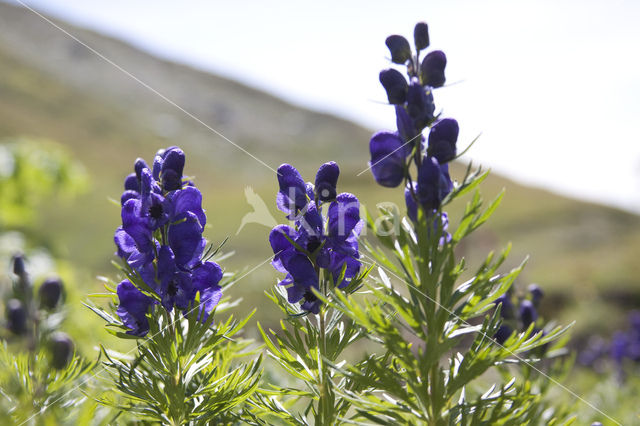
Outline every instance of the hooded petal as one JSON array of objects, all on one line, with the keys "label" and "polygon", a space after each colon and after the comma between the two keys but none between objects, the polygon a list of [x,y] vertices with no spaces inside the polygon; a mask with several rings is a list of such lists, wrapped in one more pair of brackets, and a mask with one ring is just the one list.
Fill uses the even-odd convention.
[{"label": "hooded petal", "polygon": [[151,240],[152,234],[146,217],[142,215],[142,204],[140,200],[136,199],[128,199],[122,207],[121,215],[122,221],[122,228],[135,242],[137,247],[140,252],[147,252],[153,248]]},{"label": "hooded petal", "polygon": [[397,133],[385,132],[379,132],[374,134],[370,141],[370,147],[371,159],[370,164],[373,175],[377,183],[386,187],[397,187],[403,181],[405,174],[405,161],[407,156],[410,152],[405,144]]},{"label": "hooded petal", "polygon": [[339,167],[335,162],[331,161],[322,165],[317,172],[315,182],[315,191],[317,195],[317,199],[320,201],[331,201],[336,198],[337,193],[336,188],[339,175]]},{"label": "hooded petal", "polygon": [[146,314],[154,300],[140,292],[129,280],[125,280],[118,284],[116,291],[119,299],[119,305],[116,312],[123,322],[124,325],[131,329],[127,333],[132,335],[143,336],[148,332],[149,326]]},{"label": "hooded petal", "polygon": [[185,212],[185,218],[171,224],[168,231],[168,238],[169,244],[175,256],[176,263],[179,268],[189,268],[198,263],[206,245],[206,241],[202,236],[203,229],[196,215],[190,212]]},{"label": "hooded petal", "polygon": [[306,255],[298,252],[294,252],[282,259],[284,267],[289,273],[291,275],[295,285],[300,285],[305,287],[316,286],[318,285],[318,276],[313,265]]},{"label": "hooded petal", "polygon": [[413,119],[417,129],[423,129],[433,120],[435,108],[433,96],[430,89],[426,89],[414,78],[407,91],[407,111],[410,117]]},{"label": "hooded petal", "polygon": [[186,212],[190,212],[196,215],[202,227],[204,227],[206,223],[206,216],[202,207],[202,194],[196,187],[188,186],[183,189],[175,192],[170,196],[173,211],[172,216],[175,218],[183,217]]},{"label": "hooded petal", "polygon": [[417,192],[418,200],[427,210],[435,210],[439,208],[441,203],[444,198],[450,191],[450,182],[444,174],[436,158],[434,157],[425,157],[418,171],[418,175]]},{"label": "hooded petal", "polygon": [[347,193],[342,193],[337,196],[336,201],[332,202],[328,210],[328,233],[331,238],[335,238],[343,240],[349,237],[360,221],[359,210],[360,206],[359,201],[353,194]]},{"label": "hooded petal", "polygon": [[447,61],[446,56],[442,51],[437,50],[429,53],[423,60],[420,69],[422,81],[422,84],[436,88],[443,86],[446,80],[445,77],[445,69]]},{"label": "hooded petal", "polygon": [[428,139],[428,153],[437,159],[440,164],[446,163],[454,159],[456,154],[456,144],[459,132],[459,127],[457,121],[453,119],[444,119],[439,121],[431,128]]},{"label": "hooded petal", "polygon": [[167,149],[164,155],[161,171],[162,184],[165,191],[177,190],[182,188],[182,178],[185,161],[185,154],[179,147],[172,147]]},{"label": "hooded petal", "polygon": [[401,73],[394,69],[387,69],[380,72],[379,79],[387,94],[388,100],[390,104],[401,104],[405,102],[407,98],[408,85],[406,79]]},{"label": "hooded petal", "polygon": [[279,191],[277,199],[277,204],[279,209],[288,215],[289,219],[293,219],[298,212],[306,206],[308,199],[306,193],[306,184],[297,170],[292,166],[288,164],[283,164],[278,168],[277,177],[279,184]]},{"label": "hooded petal", "polygon": [[138,192],[140,191],[140,183],[137,177],[136,173],[132,173],[125,178],[124,185],[124,189],[126,190],[130,190]]}]

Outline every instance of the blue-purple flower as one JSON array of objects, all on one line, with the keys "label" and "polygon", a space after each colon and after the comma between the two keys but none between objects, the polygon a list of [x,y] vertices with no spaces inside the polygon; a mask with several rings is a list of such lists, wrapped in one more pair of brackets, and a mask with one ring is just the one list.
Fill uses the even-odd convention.
[{"label": "blue-purple flower", "polygon": [[[278,169],[278,179],[280,186],[277,200],[279,208],[294,222],[294,226],[278,225],[270,232],[269,241],[274,253],[272,264],[277,271],[286,274],[279,284],[287,287],[288,300],[291,304],[300,302],[303,310],[318,314],[322,302],[313,294],[313,289],[319,290],[320,270],[325,271],[325,277],[338,287],[343,288],[359,273],[360,265],[357,238],[363,226],[359,214],[359,201],[354,195],[347,193],[335,194],[339,170],[336,163],[330,162],[321,166],[316,176],[315,186],[310,183],[305,183],[297,170],[292,165],[284,164]],[[323,215],[323,206],[329,203],[326,215]]]},{"label": "blue-purple flower", "polygon": [[[191,182],[184,181],[183,174],[185,159],[184,153],[178,146],[157,152],[151,170],[143,159],[137,159],[134,166],[135,172],[125,178],[125,190],[121,198],[122,206],[122,225],[116,231],[114,237],[118,255],[126,262],[131,272],[128,280],[123,281],[117,288],[120,304],[117,312],[130,334],[141,336],[147,332],[146,312],[151,305],[158,302],[169,312],[174,308],[185,311],[192,306],[199,294],[201,314],[205,319],[220,300],[221,294],[220,281],[223,274],[218,264],[201,259],[207,243],[202,234],[207,220],[202,205],[202,194]],[[153,291],[157,299],[143,294],[137,285]]]}]

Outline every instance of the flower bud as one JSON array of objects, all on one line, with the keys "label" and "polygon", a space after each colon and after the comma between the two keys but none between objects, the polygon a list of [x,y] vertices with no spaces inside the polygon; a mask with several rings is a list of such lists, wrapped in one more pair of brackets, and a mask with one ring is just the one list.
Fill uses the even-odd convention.
[{"label": "flower bud", "polygon": [[415,46],[418,51],[426,48],[430,45],[429,39],[428,26],[426,22],[420,22],[415,25],[414,31],[414,38]]},{"label": "flower bud", "polygon": [[502,344],[510,337],[513,331],[508,325],[503,324],[499,328],[495,334],[494,337],[497,343]]},{"label": "flower bud", "polygon": [[532,302],[525,299],[521,303],[519,308],[520,318],[525,329],[530,327],[528,326],[536,321],[538,316],[535,308]]},{"label": "flower bud", "polygon": [[430,124],[434,118],[433,114],[435,110],[433,95],[430,90],[425,90],[425,88],[420,85],[416,78],[415,80],[414,78],[407,91],[407,111],[409,115],[413,120],[417,130],[420,131]]},{"label": "flower bud", "polygon": [[447,61],[444,52],[440,51],[432,51],[423,60],[420,68],[421,74],[422,84],[430,86],[434,88],[442,87],[446,81],[444,73]]},{"label": "flower bud", "polygon": [[317,199],[324,202],[333,200],[336,198],[337,192],[336,186],[339,175],[339,167],[335,162],[331,161],[322,165],[317,172],[315,182],[315,190],[317,195]]},{"label": "flower bud", "polygon": [[163,163],[161,168],[162,182],[164,190],[167,191],[177,190],[182,188],[182,178],[185,161],[185,154],[180,148],[172,147],[166,151]]},{"label": "flower bud", "polygon": [[142,171],[144,168],[148,168],[148,166],[144,159],[140,158],[137,158],[134,164],[134,168],[137,179],[140,180]]},{"label": "flower bud", "polygon": [[74,351],[74,345],[70,337],[66,333],[60,332],[54,332],[50,338],[49,347],[51,355],[51,366],[56,369],[64,369],[72,359]]},{"label": "flower bud", "polygon": [[392,35],[386,38],[385,43],[389,49],[391,54],[391,59],[393,63],[399,64],[403,64],[411,58],[411,49],[409,43],[403,36],[397,35]]},{"label": "flower bud", "polygon": [[540,287],[538,285],[534,284],[530,284],[528,287],[528,291],[531,295],[534,306],[537,306],[544,295],[544,293]]},{"label": "flower bud", "polygon": [[406,79],[401,73],[394,69],[388,69],[380,72],[379,79],[387,93],[388,100],[390,104],[400,104],[405,102],[407,95],[408,85]]},{"label": "flower bud", "polygon": [[17,335],[21,335],[26,333],[27,325],[27,311],[23,304],[20,300],[16,299],[10,299],[7,303],[6,308],[7,326],[9,330],[13,333]]},{"label": "flower bud", "polygon": [[39,290],[39,294],[40,306],[44,308],[49,310],[54,309],[59,302],[61,298],[63,289],[63,285],[62,281],[58,278],[49,278],[40,286]]},{"label": "flower bud", "polygon": [[17,254],[13,256],[13,271],[15,275],[21,276],[25,274],[26,273],[23,255],[19,254]]}]

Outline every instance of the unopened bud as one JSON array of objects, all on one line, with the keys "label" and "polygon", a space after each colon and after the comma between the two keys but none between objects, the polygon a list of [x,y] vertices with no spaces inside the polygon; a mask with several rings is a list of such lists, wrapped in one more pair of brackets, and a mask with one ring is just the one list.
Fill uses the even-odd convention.
[{"label": "unopened bud", "polygon": [[27,325],[27,311],[23,304],[20,300],[16,299],[10,299],[7,303],[6,308],[7,326],[9,330],[13,333],[17,335],[22,335],[26,333]]},{"label": "unopened bud", "polygon": [[66,333],[60,332],[54,332],[50,339],[49,346],[51,354],[51,366],[56,369],[63,369],[68,365],[72,358],[74,351],[74,345],[70,337]]},{"label": "unopened bud", "polygon": [[61,298],[63,289],[63,285],[62,281],[58,278],[49,278],[40,286],[39,290],[39,294],[40,306],[46,309],[54,309],[59,302]]},{"label": "unopened bud", "polygon": [[430,44],[429,40],[428,25],[424,22],[420,22],[415,25],[414,31],[414,39],[415,45],[417,50],[421,50],[427,48]]},{"label": "unopened bud", "polygon": [[403,36],[397,35],[392,35],[386,38],[385,43],[390,50],[392,62],[399,64],[405,64],[411,57],[411,49],[409,43]]}]

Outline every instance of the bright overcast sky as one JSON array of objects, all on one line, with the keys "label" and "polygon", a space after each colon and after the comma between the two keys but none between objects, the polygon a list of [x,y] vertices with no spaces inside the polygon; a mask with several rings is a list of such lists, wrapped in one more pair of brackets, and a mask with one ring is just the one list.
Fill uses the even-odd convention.
[{"label": "bright overcast sky", "polygon": [[210,70],[273,93],[295,103],[340,115],[375,129],[394,128],[394,116],[378,80],[378,71],[390,65],[384,37],[395,32],[411,38],[414,23],[422,19],[429,23],[432,47],[448,54],[447,87],[435,91],[436,104],[448,116],[458,119],[461,129],[460,147],[482,132],[482,137],[467,156],[521,182],[536,184],[571,196],[602,201],[640,212],[640,1],[541,1],[333,1],[314,2],[302,0],[268,1],[154,0],[24,0],[29,5],[68,20],[123,39],[160,56]]}]

